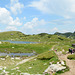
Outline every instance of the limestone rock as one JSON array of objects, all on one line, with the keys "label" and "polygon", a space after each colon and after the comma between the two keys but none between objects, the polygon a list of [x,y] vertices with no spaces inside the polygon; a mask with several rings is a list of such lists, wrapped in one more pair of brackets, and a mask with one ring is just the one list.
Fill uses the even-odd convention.
[{"label": "limestone rock", "polygon": [[49,66],[45,71],[45,73],[54,72],[60,71],[66,69],[66,67],[65,67],[60,64],[53,64]]},{"label": "limestone rock", "polygon": [[61,61],[61,65],[65,65],[64,61]]}]

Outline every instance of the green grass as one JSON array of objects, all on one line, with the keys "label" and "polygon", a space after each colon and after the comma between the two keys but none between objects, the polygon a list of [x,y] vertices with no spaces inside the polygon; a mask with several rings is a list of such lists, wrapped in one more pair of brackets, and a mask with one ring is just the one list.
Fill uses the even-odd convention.
[{"label": "green grass", "polygon": [[[19,70],[22,72],[26,73],[25,72],[32,74],[36,74],[38,73],[42,74],[49,65],[49,62],[57,63],[58,60],[59,62],[58,58],[54,52],[55,51],[50,51],[53,46],[54,46],[54,49],[53,50],[62,51],[63,48],[64,50],[63,54],[65,54],[68,49],[71,48],[73,43],[75,43],[75,40],[74,39],[70,39],[62,36],[55,35],[45,34],[47,33],[42,34],[30,35],[26,35],[20,32],[16,31],[10,31],[8,32],[1,32],[0,35],[0,40],[7,40],[26,41],[35,42],[39,42],[35,44],[14,44],[7,42],[2,42],[2,44],[0,44],[0,52],[9,53],[31,53],[35,51],[37,55],[38,54],[39,54],[37,58],[34,58],[37,60],[34,60],[34,59],[27,62],[23,64],[16,66],[14,65],[20,61],[21,60],[17,61],[17,60],[12,61],[10,58],[10,57],[4,61],[0,60],[0,65],[5,66],[7,66],[7,69],[5,69],[11,73],[9,75],[14,72],[15,74],[16,75],[16,74],[20,75],[20,72],[19,73],[17,69],[15,70],[10,70],[17,67],[19,67]],[[71,59],[75,59],[74,57],[75,57],[73,54],[72,56],[69,56],[73,58]],[[29,67],[32,67],[30,70]],[[60,72],[56,74],[62,73]],[[39,59],[44,59],[42,60]],[[15,62],[14,64],[12,63]],[[25,55],[24,57],[26,57]],[[12,48],[13,47],[15,48]],[[44,65],[45,64],[47,65]]]},{"label": "green grass", "polygon": [[10,57],[9,57],[4,60],[1,60],[0,58],[0,66],[7,67],[7,68],[11,66],[15,66],[16,64],[17,63],[21,61],[22,60],[18,60],[14,59],[12,61]]},{"label": "green grass", "polygon": [[6,56],[0,56],[0,58],[6,58]]},{"label": "green grass", "polygon": [[44,60],[49,60],[55,56],[54,51],[48,51],[43,53],[39,55],[38,55],[37,59]]},{"label": "green grass", "polygon": [[[34,50],[37,54],[42,53],[49,50],[52,46],[53,45],[48,44],[44,44],[40,43],[36,44],[17,44],[7,43],[4,43],[0,44],[0,52],[9,53],[32,53]],[[12,48],[13,47],[15,48]]]},{"label": "green grass", "polygon": [[[68,42],[70,41],[64,42],[66,41],[58,42],[60,41],[56,42],[58,41],[53,42],[55,41],[50,41],[48,42],[41,43],[35,44],[14,44],[6,42],[4,42],[1,44],[0,45],[0,52],[11,53],[32,53],[33,51],[37,52],[35,53],[38,54],[48,51],[50,49],[51,49],[52,46],[55,45],[54,50],[58,49],[56,50],[58,51],[62,51],[63,48],[65,51],[65,52],[68,51],[69,47],[70,49],[72,44],[73,43],[75,42]],[[15,48],[12,48],[13,47]]]},{"label": "green grass", "polygon": [[[15,67],[19,67],[19,70],[24,73],[36,74],[40,73],[38,74],[43,74],[43,73],[48,67],[50,62],[58,63],[57,62],[59,61],[58,58],[53,51],[49,54],[53,55],[52,54],[54,55],[54,57],[48,60],[40,60],[36,58],[29,61],[25,63],[21,64]],[[17,70],[14,70],[12,71],[9,67],[8,69],[6,70],[10,72],[10,74],[13,72],[16,74],[17,72]],[[14,68],[13,66],[12,68]],[[52,53],[52,52],[53,52],[54,53]],[[36,59],[36,60],[35,61],[35,59]],[[29,68],[30,67],[32,68]],[[18,73],[19,75],[19,72]]]}]

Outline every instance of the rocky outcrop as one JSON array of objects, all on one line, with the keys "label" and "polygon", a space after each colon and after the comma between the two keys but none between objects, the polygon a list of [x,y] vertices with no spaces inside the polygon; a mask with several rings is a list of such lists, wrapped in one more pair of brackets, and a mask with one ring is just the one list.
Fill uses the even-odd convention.
[{"label": "rocky outcrop", "polygon": [[59,71],[66,69],[66,67],[65,67],[60,64],[52,64],[43,72],[45,73],[49,73],[53,72],[51,73]]}]

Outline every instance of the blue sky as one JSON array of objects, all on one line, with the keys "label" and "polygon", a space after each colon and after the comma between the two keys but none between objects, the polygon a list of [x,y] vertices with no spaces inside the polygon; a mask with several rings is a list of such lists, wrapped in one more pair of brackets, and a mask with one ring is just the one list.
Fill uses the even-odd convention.
[{"label": "blue sky", "polygon": [[51,34],[57,32],[62,32],[60,33],[69,32],[74,32],[75,30],[75,0],[0,0],[0,32],[9,31],[20,31],[26,34],[32,34],[45,33],[49,33]]}]

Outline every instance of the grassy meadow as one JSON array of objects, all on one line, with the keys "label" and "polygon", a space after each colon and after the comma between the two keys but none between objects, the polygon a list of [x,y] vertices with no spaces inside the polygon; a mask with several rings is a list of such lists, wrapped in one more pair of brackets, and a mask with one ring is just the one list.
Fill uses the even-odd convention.
[{"label": "grassy meadow", "polygon": [[14,44],[6,42],[1,43],[0,46],[0,52],[6,52],[11,53],[9,52],[14,53],[27,53],[28,52],[29,53],[35,51],[37,54],[42,53],[49,50],[53,45],[55,45],[54,49],[58,49],[56,50],[61,51],[63,49],[66,51],[71,47],[72,43],[75,43],[75,41],[72,39],[67,38],[63,36],[53,35],[45,33],[43,33],[35,35],[26,35],[18,31],[11,31],[7,32],[1,32],[0,35],[0,40],[12,40],[16,41],[14,40],[19,41],[24,41],[37,42],[36,44]]},{"label": "grassy meadow", "polygon": [[[1,32],[0,35],[0,40],[6,40],[19,41],[23,41],[38,42],[34,44],[15,44],[7,42],[1,42],[0,45],[0,52],[3,53],[29,53],[36,52],[37,57],[25,63],[18,65],[18,66],[15,66],[16,64],[17,63],[21,61],[22,61],[22,59],[20,60],[11,60],[11,58],[10,57],[5,60],[0,60],[0,65],[4,67],[5,66],[8,68],[4,69],[9,72],[9,75],[13,74],[16,75],[16,74],[19,75],[23,72],[23,73],[38,74],[43,74],[43,73],[47,68],[48,67],[50,62],[57,63],[59,60],[56,54],[55,55],[55,50],[57,50],[57,52],[63,51],[62,52],[63,54],[67,54],[65,53],[67,52],[69,48],[73,48],[72,45],[74,42],[75,44],[75,40],[73,39],[67,38],[64,36],[55,35],[44,33],[33,35],[26,35],[18,31],[11,31],[7,32]],[[1,74],[3,70],[1,70],[0,72]],[[13,64],[11,63],[16,62]],[[7,63],[8,61],[9,63],[9,64]],[[16,67],[17,67],[19,68],[17,69]],[[53,47],[53,51],[52,49]]]},{"label": "grassy meadow", "polygon": [[[10,66],[9,68],[5,70],[10,71],[10,74],[14,72],[14,73],[19,75],[21,72],[24,73],[37,74],[44,74],[42,73],[46,70],[44,69],[48,69],[46,68],[48,67],[50,62],[57,63],[59,61],[58,58],[54,52],[55,51],[48,51],[43,53],[39,55],[37,55],[39,56],[25,63],[19,65],[15,67],[11,67],[13,68],[19,67],[18,71],[19,69],[19,73],[17,70],[11,70],[11,68]],[[43,59],[37,59],[40,58],[44,58],[40,56],[44,56],[42,55],[48,55],[43,57],[45,58],[42,60]],[[49,59],[46,58],[47,56]],[[53,56],[53,57],[52,58],[52,56]]]}]

